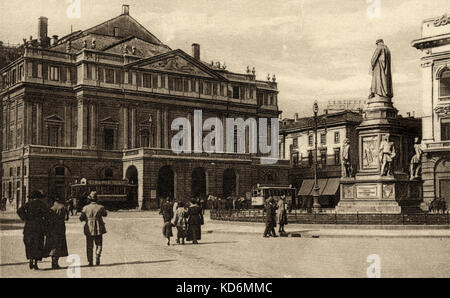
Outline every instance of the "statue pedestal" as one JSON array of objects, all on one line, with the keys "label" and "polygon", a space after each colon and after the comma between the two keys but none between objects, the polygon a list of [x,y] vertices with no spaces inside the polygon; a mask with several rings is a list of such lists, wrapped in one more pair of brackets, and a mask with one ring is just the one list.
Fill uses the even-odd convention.
[{"label": "statue pedestal", "polygon": [[382,213],[389,214],[412,213],[421,212],[419,207],[421,200],[421,181],[410,181],[404,178],[383,177],[379,176],[377,177],[361,177],[353,179],[341,179],[340,191],[341,197],[340,201],[336,209],[336,213]]},{"label": "statue pedestal", "polygon": [[[369,101],[364,120],[358,127],[358,172],[355,178],[342,178],[340,187],[341,199],[335,210],[339,213],[390,213],[398,214],[404,212],[418,212],[421,199],[421,181],[410,181],[406,173],[409,166],[409,146],[412,137],[408,132],[408,128],[403,126],[397,115],[397,111],[393,106],[390,98],[384,98],[377,95]],[[392,142],[395,149],[395,156],[391,161],[392,175],[382,176],[381,171],[382,165],[380,155],[380,149],[385,135],[389,135],[389,142]]]}]

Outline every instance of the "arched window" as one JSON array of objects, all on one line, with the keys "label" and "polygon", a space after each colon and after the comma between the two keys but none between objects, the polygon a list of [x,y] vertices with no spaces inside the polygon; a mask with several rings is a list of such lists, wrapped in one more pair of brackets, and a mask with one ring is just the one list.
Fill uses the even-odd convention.
[{"label": "arched window", "polygon": [[450,70],[446,70],[441,74],[440,79],[440,97],[450,96]]}]

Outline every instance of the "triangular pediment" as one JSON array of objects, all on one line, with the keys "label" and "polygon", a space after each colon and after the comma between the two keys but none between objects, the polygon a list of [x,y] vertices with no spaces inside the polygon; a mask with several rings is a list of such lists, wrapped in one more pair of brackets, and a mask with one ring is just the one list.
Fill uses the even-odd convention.
[{"label": "triangular pediment", "polygon": [[60,117],[55,114],[50,116],[49,116],[45,118],[46,121],[53,122],[64,122],[64,120]]},{"label": "triangular pediment", "polygon": [[119,123],[119,122],[115,120],[111,117],[108,117],[100,121],[101,124],[118,125]]},{"label": "triangular pediment", "polygon": [[196,60],[187,54],[180,50],[176,50],[167,53],[144,59],[140,60],[129,65],[129,67],[135,67],[144,69],[185,74],[204,77],[213,78],[218,78],[222,79],[224,78],[206,66],[202,63]]}]

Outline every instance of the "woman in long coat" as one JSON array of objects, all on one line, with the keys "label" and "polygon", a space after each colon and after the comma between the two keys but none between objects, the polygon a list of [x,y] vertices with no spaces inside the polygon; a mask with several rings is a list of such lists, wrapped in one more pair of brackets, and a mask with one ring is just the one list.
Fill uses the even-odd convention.
[{"label": "woman in long coat", "polygon": [[172,226],[171,221],[173,217],[173,206],[171,202],[169,197],[167,197],[166,201],[162,203],[161,207],[160,214],[162,214],[164,223],[162,232],[164,237],[167,238],[167,244],[169,247],[170,243],[170,239],[173,235],[172,230]]},{"label": "woman in long coat", "polygon": [[188,225],[186,241],[193,241],[193,244],[198,244],[198,240],[201,240],[201,225],[203,225],[203,221],[202,208],[197,204],[196,200],[192,200],[190,205],[188,208],[187,212],[188,220],[187,219]]},{"label": "woman in long coat", "polygon": [[60,257],[64,257],[68,256],[68,253],[66,237],[66,230],[65,221],[68,220],[68,214],[66,209],[64,205],[64,200],[57,199],[54,203],[50,210],[49,222],[45,247],[46,256],[50,256],[52,259],[52,269],[56,269],[60,268],[58,261]]},{"label": "woman in long coat", "polygon": [[38,270],[38,263],[44,256],[44,239],[49,216],[49,210],[46,204],[40,200],[44,197],[39,191],[34,191],[30,196],[30,201],[28,202],[17,210],[18,215],[25,223],[23,233],[23,239],[25,246],[26,256],[29,261],[29,268],[32,269]]},{"label": "woman in long coat", "polygon": [[184,202],[180,202],[176,211],[174,217],[171,224],[177,228],[177,237],[176,241],[178,245],[179,244],[181,239],[181,244],[185,244],[186,233],[187,229],[187,212],[184,206]]},{"label": "woman in long coat", "polygon": [[274,200],[272,196],[270,196],[265,202],[265,206],[266,216],[265,223],[266,225],[263,237],[268,237],[272,236],[273,237],[277,237],[275,232],[276,220],[276,206]]}]

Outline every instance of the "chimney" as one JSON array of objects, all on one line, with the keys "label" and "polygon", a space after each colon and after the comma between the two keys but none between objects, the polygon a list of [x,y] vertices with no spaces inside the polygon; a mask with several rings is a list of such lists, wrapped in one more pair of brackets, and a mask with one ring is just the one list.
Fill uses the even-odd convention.
[{"label": "chimney", "polygon": [[295,121],[296,122],[297,122],[299,117],[298,118],[298,113],[295,113],[294,117]]},{"label": "chimney", "polygon": [[196,60],[200,60],[200,45],[196,43],[195,43],[193,44],[192,45],[192,55]]},{"label": "chimney", "polygon": [[46,17],[41,17],[39,18],[38,27],[38,39],[42,46],[47,46],[48,40],[48,18]]},{"label": "chimney", "polygon": [[53,37],[52,41],[52,45],[56,45],[58,40],[58,35],[54,35],[51,37]]},{"label": "chimney", "polygon": [[129,5],[122,5],[122,14],[125,15],[129,15]]}]

